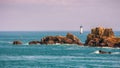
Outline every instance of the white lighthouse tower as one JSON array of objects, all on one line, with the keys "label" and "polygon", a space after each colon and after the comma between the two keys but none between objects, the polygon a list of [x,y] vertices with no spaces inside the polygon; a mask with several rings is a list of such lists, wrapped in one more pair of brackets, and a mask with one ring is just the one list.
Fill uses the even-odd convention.
[{"label": "white lighthouse tower", "polygon": [[80,26],[80,34],[84,33],[83,32],[83,26]]}]

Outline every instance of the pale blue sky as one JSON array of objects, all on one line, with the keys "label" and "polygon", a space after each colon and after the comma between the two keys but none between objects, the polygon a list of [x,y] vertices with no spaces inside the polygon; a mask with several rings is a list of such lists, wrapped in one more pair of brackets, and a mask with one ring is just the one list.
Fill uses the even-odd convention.
[{"label": "pale blue sky", "polygon": [[89,30],[94,27],[101,26],[109,28],[113,28],[114,32],[115,30],[120,31],[120,0],[0,0],[0,31],[55,31],[61,31],[65,30],[79,31],[79,26],[83,24],[84,30]]}]

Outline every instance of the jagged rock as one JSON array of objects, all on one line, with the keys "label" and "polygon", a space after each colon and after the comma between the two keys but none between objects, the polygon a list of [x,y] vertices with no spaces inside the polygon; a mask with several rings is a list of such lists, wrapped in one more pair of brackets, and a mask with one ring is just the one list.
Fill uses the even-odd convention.
[{"label": "jagged rock", "polygon": [[110,28],[96,27],[98,28],[95,28],[91,29],[91,34],[88,34],[87,39],[85,43],[85,45],[94,46],[107,47],[120,47],[120,38],[115,37],[113,30]]},{"label": "jagged rock", "polygon": [[102,27],[98,27],[96,28],[91,30],[91,34],[100,35],[100,36],[103,35],[104,31],[104,28]]},{"label": "jagged rock", "polygon": [[21,41],[13,41],[13,45],[23,44],[22,43]]},{"label": "jagged rock", "polygon": [[104,32],[103,36],[112,37],[114,37],[114,31],[113,33],[112,28],[108,29],[105,29]]},{"label": "jagged rock", "polygon": [[41,39],[41,44],[54,44],[58,43],[63,44],[75,44],[82,45],[82,44],[78,38],[74,35],[70,33],[66,33],[68,34],[65,36],[48,36]]},{"label": "jagged rock", "polygon": [[40,41],[31,41],[30,40],[29,45],[34,44],[40,44]]}]

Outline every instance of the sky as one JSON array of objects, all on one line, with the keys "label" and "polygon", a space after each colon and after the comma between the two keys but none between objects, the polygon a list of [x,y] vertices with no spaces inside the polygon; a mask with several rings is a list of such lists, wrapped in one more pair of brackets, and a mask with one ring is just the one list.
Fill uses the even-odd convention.
[{"label": "sky", "polygon": [[120,31],[120,0],[0,0],[0,31],[78,31],[80,30],[80,26],[82,25],[85,31],[90,31],[92,27],[93,28],[101,26],[107,28],[111,28],[115,31]]}]

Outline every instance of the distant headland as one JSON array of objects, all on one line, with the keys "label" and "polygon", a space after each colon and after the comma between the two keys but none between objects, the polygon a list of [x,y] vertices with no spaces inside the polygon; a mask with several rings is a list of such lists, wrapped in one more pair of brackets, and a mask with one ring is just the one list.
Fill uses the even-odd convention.
[{"label": "distant headland", "polygon": [[[66,33],[68,34],[65,36],[48,36],[44,37],[39,41],[33,41],[27,42],[30,44],[28,45],[37,44],[47,44],[45,45],[52,44],[75,44],[83,46],[87,46],[98,47],[120,47],[120,38],[119,38],[115,36],[113,31],[112,28],[105,28],[101,27],[98,27],[91,29],[91,33],[87,35],[87,39],[86,39],[85,43],[82,43],[78,37],[70,33]],[[20,41],[16,41],[18,40],[14,41],[13,42],[14,45],[21,44],[23,43]]]}]

